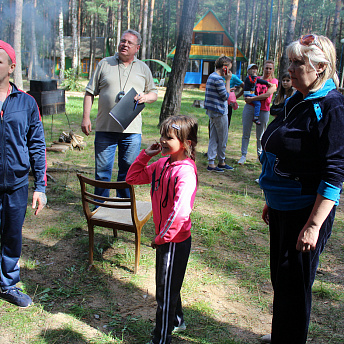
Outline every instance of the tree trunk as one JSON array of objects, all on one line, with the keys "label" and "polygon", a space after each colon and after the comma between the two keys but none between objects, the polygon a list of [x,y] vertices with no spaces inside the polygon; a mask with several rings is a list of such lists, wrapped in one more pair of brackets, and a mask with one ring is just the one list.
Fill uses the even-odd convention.
[{"label": "tree trunk", "polygon": [[229,0],[228,3],[228,21],[227,30],[230,35],[230,33],[231,17],[231,6],[232,0]]},{"label": "tree trunk", "polygon": [[37,79],[38,75],[37,73],[38,63],[37,47],[36,36],[36,27],[35,25],[36,21],[35,17],[37,4],[36,0],[34,0],[33,5],[31,8],[31,42],[30,61],[28,73],[29,79]]},{"label": "tree trunk", "polygon": [[64,39],[63,20],[63,4],[62,0],[61,0],[60,4],[59,19],[59,40],[60,60],[60,64],[59,77],[62,82],[64,80],[65,64],[65,56]]},{"label": "tree trunk", "polygon": [[248,17],[250,5],[250,0],[245,0],[245,18],[244,20],[245,24],[243,33],[242,48],[242,52],[245,53],[246,53],[246,44],[248,28]]},{"label": "tree trunk", "polygon": [[277,18],[276,23],[275,40],[274,57],[274,61],[276,60],[277,56],[278,47],[278,43],[280,39],[280,5],[280,0],[278,0],[277,16],[275,17]]},{"label": "tree trunk", "polygon": [[296,18],[297,14],[298,6],[298,0],[291,0],[290,14],[289,16],[287,30],[284,44],[283,53],[280,61],[279,76],[280,77],[285,73],[287,72],[288,66],[288,58],[286,54],[286,49],[291,42],[292,42],[294,35]]},{"label": "tree trunk", "polygon": [[81,66],[80,48],[81,44],[81,28],[82,22],[81,24],[82,8],[82,0],[79,0],[78,10],[77,25],[77,39],[78,43],[77,50],[77,65],[80,66]]},{"label": "tree trunk", "polygon": [[181,22],[176,48],[176,50],[173,62],[171,74],[169,79],[165,95],[161,109],[159,120],[159,125],[168,117],[179,114],[184,80],[188,64],[189,55],[192,41],[192,33],[198,5],[198,0],[184,0]]},{"label": "tree trunk", "polygon": [[176,42],[179,34],[179,31],[181,15],[181,0],[177,0],[176,9],[176,34],[175,38]]},{"label": "tree trunk", "polygon": [[339,26],[340,18],[341,6],[342,0],[336,0],[336,6],[334,20],[332,35],[331,39],[334,44],[335,46],[336,44],[336,42],[337,34]]},{"label": "tree trunk", "polygon": [[74,71],[74,73],[77,73],[78,64],[78,38],[77,31],[78,33],[77,26],[77,0],[71,0],[72,14],[72,49],[73,53],[72,62],[72,67]]},{"label": "tree trunk", "polygon": [[118,46],[120,41],[121,35],[122,17],[122,11],[121,7],[122,3],[122,0],[118,0],[117,17],[117,46]]},{"label": "tree trunk", "polygon": [[252,6],[253,10],[252,11],[251,28],[251,32],[249,45],[248,54],[248,64],[252,63],[251,62],[252,53],[253,43],[254,30],[256,19],[256,0],[253,0],[253,4]]},{"label": "tree trunk", "polygon": [[[167,57],[169,52],[170,34],[170,30],[171,22],[170,24],[171,18],[171,7],[170,0],[167,0],[167,26],[166,24],[167,34],[166,40],[165,53],[166,51],[165,56],[166,56],[165,60],[166,64],[168,61],[168,57]],[[191,35],[192,37],[192,32]]]},{"label": "tree trunk", "polygon": [[270,59],[269,58],[266,53],[268,49],[268,42],[269,24],[269,16],[270,12],[269,7],[270,7],[269,5],[270,1],[268,0],[266,0],[266,8],[265,25],[265,29],[264,46],[263,50],[264,52],[263,56],[264,55],[266,56],[266,60]]},{"label": "tree trunk", "polygon": [[127,0],[127,29],[130,29],[131,27],[131,1],[129,0]]},{"label": "tree trunk", "polygon": [[91,20],[90,25],[91,29],[90,44],[90,49],[89,68],[89,79],[90,79],[92,75],[94,70],[93,70],[95,59],[95,46],[94,48],[96,33],[96,14],[93,13],[91,16]]},{"label": "tree trunk", "polygon": [[233,73],[236,73],[236,60],[237,56],[238,36],[239,15],[240,9],[240,0],[237,0],[236,13],[235,33],[234,40],[234,44],[233,61]]},{"label": "tree trunk", "polygon": [[152,31],[154,14],[155,0],[151,0],[150,14],[149,18],[148,35],[148,41],[147,54],[147,58],[150,59],[151,57],[152,36]]},{"label": "tree trunk", "polygon": [[[255,31],[256,29],[255,35],[256,35],[255,39],[254,48],[253,57],[252,59],[254,63],[256,63],[258,47],[259,30],[260,28],[260,20],[256,20],[256,26]],[[260,9],[258,17],[258,19],[261,19],[262,17],[262,13],[263,7],[261,3]]]},{"label": "tree trunk", "polygon": [[15,14],[14,37],[14,48],[16,56],[16,69],[15,67],[13,78],[14,76],[14,82],[19,89],[23,88],[22,72],[21,53],[21,43],[22,21],[23,0],[16,0]]},{"label": "tree trunk", "polygon": [[147,40],[147,32],[148,14],[148,0],[145,0],[144,3],[143,21],[142,36],[141,55],[141,59],[145,59],[146,58]]},{"label": "tree trunk", "polygon": [[142,28],[143,16],[144,4],[144,0],[140,0],[140,14],[139,19],[138,32],[142,33]]}]

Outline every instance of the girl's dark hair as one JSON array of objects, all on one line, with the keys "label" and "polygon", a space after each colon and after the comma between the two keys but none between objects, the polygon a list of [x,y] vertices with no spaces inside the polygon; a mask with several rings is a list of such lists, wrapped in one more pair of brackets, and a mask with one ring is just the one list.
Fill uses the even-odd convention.
[{"label": "girl's dark hair", "polygon": [[289,73],[284,73],[281,78],[280,81],[281,81],[279,87],[278,92],[275,98],[274,103],[276,105],[280,104],[281,103],[285,101],[285,95],[287,99],[288,98],[292,95],[294,91],[293,87],[287,90],[282,86],[282,80],[286,78],[290,79],[290,77]]},{"label": "girl's dark hair", "polygon": [[[198,125],[197,121],[193,118],[188,116],[182,115],[177,116],[172,116],[167,118],[161,125],[160,130],[160,134],[163,136],[168,137],[172,131],[176,136],[183,144],[185,148],[186,155],[195,161],[195,152],[196,154],[195,148],[197,144],[197,139]],[[190,144],[188,140],[192,142]]]}]

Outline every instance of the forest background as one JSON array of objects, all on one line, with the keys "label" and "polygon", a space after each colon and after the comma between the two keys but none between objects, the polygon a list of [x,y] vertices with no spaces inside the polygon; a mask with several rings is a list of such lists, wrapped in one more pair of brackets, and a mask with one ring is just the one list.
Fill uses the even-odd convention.
[{"label": "forest background", "polygon": [[[54,49],[57,40],[61,40],[65,36],[72,36],[74,44],[72,67],[77,71],[80,66],[80,59],[78,55],[78,43],[81,37],[90,37],[91,50],[90,54],[91,68],[94,60],[95,37],[103,37],[110,42],[111,55],[115,52],[122,31],[130,27],[141,32],[143,38],[139,58],[152,58],[171,63],[167,56],[176,44],[182,15],[183,1],[186,5],[191,1],[183,0],[43,0],[0,0],[1,32],[2,39],[15,45],[15,36],[19,29],[20,45],[23,56],[22,67],[30,80],[35,73],[35,68],[44,68],[51,65],[51,61],[54,57]],[[338,59],[337,70],[341,69],[342,52],[343,44],[341,40],[343,33],[342,0],[217,0],[199,0],[195,23],[211,8],[233,39],[235,44],[248,58],[248,63],[255,62],[261,66],[266,58],[276,60],[276,71],[278,69],[285,44],[302,35],[309,32],[326,35],[336,44]]]}]

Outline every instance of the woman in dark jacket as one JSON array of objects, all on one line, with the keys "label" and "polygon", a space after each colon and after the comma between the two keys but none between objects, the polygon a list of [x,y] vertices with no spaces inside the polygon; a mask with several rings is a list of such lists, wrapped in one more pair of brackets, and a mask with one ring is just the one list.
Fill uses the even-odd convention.
[{"label": "woman in dark jacket", "polygon": [[344,130],[344,97],[336,90],[338,86],[338,78],[335,71],[336,65],[335,49],[331,41],[324,36],[306,35],[289,45],[287,52],[290,62],[289,71],[293,86],[297,91],[287,102],[282,112],[268,127],[264,134],[262,141],[263,152],[260,159],[263,166],[259,182],[265,194],[266,202],[262,217],[270,228],[271,277],[274,293],[271,344],[306,344],[311,308],[311,292],[320,256],[331,233],[336,207],[338,203],[344,178],[344,143],[342,137]]}]

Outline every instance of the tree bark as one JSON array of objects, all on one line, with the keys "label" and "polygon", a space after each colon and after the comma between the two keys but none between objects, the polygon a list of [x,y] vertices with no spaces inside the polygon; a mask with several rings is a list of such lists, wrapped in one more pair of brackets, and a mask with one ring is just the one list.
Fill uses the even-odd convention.
[{"label": "tree bark", "polygon": [[285,73],[287,72],[288,66],[288,58],[286,53],[286,49],[291,42],[292,42],[294,35],[296,18],[297,14],[298,6],[298,0],[291,0],[290,14],[289,17],[287,26],[288,28],[286,33],[283,51],[282,56],[280,61],[279,76],[280,77]]},{"label": "tree bark", "polygon": [[65,64],[65,56],[64,39],[63,20],[63,4],[62,0],[61,0],[60,4],[59,19],[59,40],[60,60],[60,64],[59,77],[62,82],[64,80]]},{"label": "tree bark", "polygon": [[198,0],[184,0],[181,23],[176,48],[175,56],[173,62],[171,74],[168,83],[159,118],[159,125],[168,117],[179,114],[184,80],[188,64],[189,55],[192,41],[192,35],[198,4]]},{"label": "tree bark", "polygon": [[23,0],[16,0],[15,14],[14,37],[14,48],[16,56],[16,67],[14,71],[13,78],[14,76],[14,82],[19,89],[23,88],[22,72],[21,53],[21,42],[22,22]]},{"label": "tree bark", "polygon": [[[252,59],[254,63],[256,63],[258,47],[259,30],[260,28],[260,20],[258,20],[256,18],[256,24],[255,31],[256,29],[255,37],[254,50],[253,55],[253,59]],[[260,9],[258,17],[260,19],[262,18],[262,13],[263,7],[261,3],[260,4]]]},{"label": "tree bark", "polygon": [[72,14],[72,50],[73,54],[72,61],[72,67],[74,71],[74,73],[78,73],[77,69],[78,69],[78,34],[77,26],[78,28],[77,17],[77,0],[71,0]]},{"label": "tree bark", "polygon": [[144,0],[140,0],[140,14],[139,19],[138,32],[140,32],[141,34],[142,30],[143,14],[144,6]]},{"label": "tree bark", "polygon": [[181,0],[177,0],[176,9],[176,34],[175,38],[176,42],[179,34],[179,30],[181,17]]},{"label": "tree bark", "polygon": [[31,45],[30,58],[30,62],[29,66],[28,75],[29,79],[36,79],[38,76],[37,72],[38,64],[37,44],[36,39],[36,24],[35,26],[36,21],[35,17],[37,4],[36,0],[34,0],[31,9],[31,42],[30,47]]},{"label": "tree bark", "polygon": [[150,12],[148,30],[148,40],[147,53],[147,57],[148,59],[151,58],[151,54],[152,38],[152,31],[154,14],[155,0],[151,0]]},{"label": "tree bark", "polygon": [[278,47],[278,43],[280,39],[280,0],[278,0],[278,5],[276,19],[277,17],[276,24],[275,39],[274,56],[274,61],[276,60],[277,56]]},{"label": "tree bark", "polygon": [[97,14],[93,13],[91,15],[91,20],[90,25],[91,29],[90,44],[90,48],[89,67],[89,74],[88,76],[90,80],[94,70],[95,54],[95,47],[96,27],[96,15]]},{"label": "tree bark", "polygon": [[253,42],[254,30],[256,19],[256,0],[253,0],[253,4],[252,6],[253,10],[252,11],[251,28],[251,32],[249,46],[247,55],[248,57],[248,64],[252,63],[251,62],[252,52],[253,46]]},{"label": "tree bark", "polygon": [[131,27],[131,1],[129,0],[127,0],[127,29],[130,29]]},{"label": "tree bark", "polygon": [[240,0],[237,0],[236,13],[235,33],[234,38],[234,44],[233,61],[233,73],[236,73],[236,60],[237,56],[238,36],[239,15],[240,9]]},{"label": "tree bark", "polygon": [[245,0],[245,20],[244,18],[245,25],[243,33],[242,48],[242,52],[246,53],[247,37],[248,27],[248,17],[250,5],[250,0]]},{"label": "tree bark", "polygon": [[[166,58],[165,60],[166,64],[168,62],[168,58],[167,56],[169,52],[170,31],[171,11],[171,7],[170,0],[167,0],[167,19],[166,32],[167,36],[166,39],[165,54]],[[192,34],[191,35],[192,37]]]},{"label": "tree bark", "polygon": [[336,0],[336,4],[334,20],[333,29],[331,39],[335,46],[336,43],[336,41],[339,25],[340,20],[340,16],[342,0]]},{"label": "tree bark", "polygon": [[77,39],[78,43],[77,50],[77,65],[80,66],[81,66],[80,50],[81,42],[81,28],[82,22],[81,24],[82,6],[82,0],[79,0],[78,8],[77,25]]},{"label": "tree bark", "polygon": [[142,36],[141,55],[141,59],[145,59],[146,58],[147,42],[147,32],[148,14],[148,0],[145,0],[144,3],[143,21]]},{"label": "tree bark", "polygon": [[117,17],[117,47],[119,44],[121,36],[122,18],[122,8],[121,10],[122,4],[122,0],[118,0]]},{"label": "tree bark", "polygon": [[229,0],[228,3],[228,21],[227,30],[228,34],[230,34],[231,16],[231,6],[232,0]]}]

